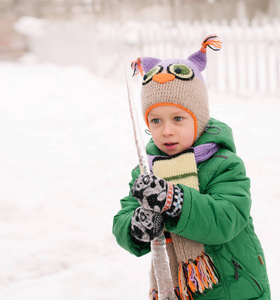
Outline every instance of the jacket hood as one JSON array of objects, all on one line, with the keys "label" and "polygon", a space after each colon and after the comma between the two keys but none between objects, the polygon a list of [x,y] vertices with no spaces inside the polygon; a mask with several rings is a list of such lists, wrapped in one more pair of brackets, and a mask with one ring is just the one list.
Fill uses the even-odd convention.
[{"label": "jacket hood", "polygon": [[[219,144],[225,148],[233,152],[234,153],[236,153],[236,150],[233,137],[232,130],[229,126],[224,123],[213,118],[211,118],[208,123],[206,127],[206,129],[194,145],[194,147],[200,145],[213,142]],[[156,155],[167,155],[159,149],[157,147],[154,142],[152,138],[151,138],[146,148],[147,154]]]}]

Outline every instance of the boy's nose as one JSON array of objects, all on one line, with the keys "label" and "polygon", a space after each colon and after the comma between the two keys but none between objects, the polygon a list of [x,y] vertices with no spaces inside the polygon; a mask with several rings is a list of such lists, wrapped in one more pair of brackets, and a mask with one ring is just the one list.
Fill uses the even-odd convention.
[{"label": "boy's nose", "polygon": [[154,75],[152,79],[157,82],[162,84],[173,80],[175,79],[175,75],[167,73],[160,73],[155,75]]},{"label": "boy's nose", "polygon": [[162,134],[165,136],[169,136],[173,135],[173,130],[171,125],[170,124],[166,124],[163,129]]}]

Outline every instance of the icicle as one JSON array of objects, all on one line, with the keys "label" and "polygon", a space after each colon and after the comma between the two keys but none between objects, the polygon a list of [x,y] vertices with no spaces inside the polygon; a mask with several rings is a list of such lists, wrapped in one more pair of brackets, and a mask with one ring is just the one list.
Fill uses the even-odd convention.
[{"label": "icicle", "polygon": [[215,51],[219,51],[221,49],[221,45],[222,43],[218,38],[218,36],[214,34],[209,34],[204,40],[202,44],[202,46],[200,50],[201,52],[206,53],[207,46],[211,48],[211,49]]}]

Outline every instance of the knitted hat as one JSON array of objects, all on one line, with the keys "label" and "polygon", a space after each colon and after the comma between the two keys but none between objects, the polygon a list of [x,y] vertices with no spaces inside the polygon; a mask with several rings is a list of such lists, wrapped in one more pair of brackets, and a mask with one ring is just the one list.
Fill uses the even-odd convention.
[{"label": "knitted hat", "polygon": [[216,35],[209,35],[203,41],[201,49],[190,56],[186,59],[170,59],[162,60],[151,57],[145,57],[139,58],[131,64],[134,71],[134,76],[140,72],[143,76],[142,89],[142,109],[146,123],[149,128],[148,121],[148,114],[152,108],[163,105],[173,105],[181,108],[188,112],[193,117],[195,126],[195,142],[203,132],[209,120],[209,112],[207,91],[205,83],[201,73],[205,69],[207,60],[206,53],[207,46],[216,51],[221,49],[221,44]]}]

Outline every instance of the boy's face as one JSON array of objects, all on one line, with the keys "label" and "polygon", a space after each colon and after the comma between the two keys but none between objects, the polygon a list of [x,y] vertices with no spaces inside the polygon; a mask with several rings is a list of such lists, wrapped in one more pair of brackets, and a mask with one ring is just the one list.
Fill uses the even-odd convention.
[{"label": "boy's face", "polygon": [[191,115],[186,111],[178,107],[171,105],[164,105],[155,107],[149,112],[148,117],[148,121],[151,133],[154,141],[157,147],[162,151],[169,155],[174,155],[179,153],[189,148],[193,145],[195,136],[195,128],[194,121]]}]

